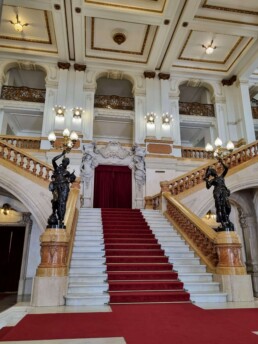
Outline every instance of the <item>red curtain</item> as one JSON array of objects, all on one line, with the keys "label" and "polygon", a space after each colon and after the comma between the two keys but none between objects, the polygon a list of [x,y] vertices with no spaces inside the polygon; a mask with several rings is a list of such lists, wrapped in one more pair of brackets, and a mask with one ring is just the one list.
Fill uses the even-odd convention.
[{"label": "red curtain", "polygon": [[132,176],[130,168],[126,166],[117,166],[101,165],[95,168],[94,194],[94,208],[132,208]]}]

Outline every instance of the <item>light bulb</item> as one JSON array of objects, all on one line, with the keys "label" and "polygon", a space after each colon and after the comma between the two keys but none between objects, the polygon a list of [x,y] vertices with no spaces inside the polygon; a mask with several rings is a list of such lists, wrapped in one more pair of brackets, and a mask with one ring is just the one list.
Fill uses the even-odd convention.
[{"label": "light bulb", "polygon": [[216,147],[221,147],[222,146],[222,142],[220,138],[218,137],[215,141],[215,143],[214,143]]},{"label": "light bulb", "polygon": [[48,139],[51,143],[52,142],[56,141],[56,136],[54,132],[52,132],[48,135]]},{"label": "light bulb", "polygon": [[76,132],[74,131],[73,131],[70,136],[70,139],[73,141],[77,141],[78,140],[78,136]]},{"label": "light bulb", "polygon": [[214,49],[213,47],[209,46],[210,47],[207,47],[205,52],[207,52],[205,53],[209,55],[213,53]]},{"label": "light bulb", "polygon": [[234,147],[234,145],[232,141],[229,141],[227,144],[226,148],[228,149],[226,150],[233,151]]},{"label": "light bulb", "polygon": [[205,149],[207,152],[212,152],[213,150],[213,146],[209,143],[207,143]]},{"label": "light bulb", "polygon": [[65,130],[64,128],[63,135],[65,137],[69,137],[70,133],[70,131],[66,128]]}]

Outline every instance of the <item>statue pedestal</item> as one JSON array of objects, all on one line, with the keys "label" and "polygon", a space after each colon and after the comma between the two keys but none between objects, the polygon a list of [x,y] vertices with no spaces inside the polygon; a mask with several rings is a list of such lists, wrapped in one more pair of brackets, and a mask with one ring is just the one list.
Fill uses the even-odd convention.
[{"label": "statue pedestal", "polygon": [[64,296],[66,294],[67,282],[67,268],[68,246],[70,236],[67,233],[65,229],[57,228],[47,228],[40,238],[41,244],[41,262],[37,269],[33,283],[31,303],[34,306],[57,306],[64,305],[65,301]]},{"label": "statue pedestal", "polygon": [[222,275],[214,274],[214,281],[220,283],[222,291],[228,294],[227,299],[227,301],[232,302],[250,302],[254,301],[253,291],[251,277],[250,275]]},{"label": "statue pedestal", "polygon": [[31,300],[31,306],[61,306],[65,304],[64,296],[66,295],[67,283],[67,276],[59,277],[40,277],[36,276],[33,281],[32,295]]}]

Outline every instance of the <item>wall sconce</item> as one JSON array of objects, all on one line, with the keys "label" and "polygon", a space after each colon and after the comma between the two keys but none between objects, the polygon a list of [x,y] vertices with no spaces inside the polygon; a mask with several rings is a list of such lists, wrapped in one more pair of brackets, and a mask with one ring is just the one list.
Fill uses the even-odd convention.
[{"label": "wall sconce", "polygon": [[73,118],[76,119],[81,119],[82,113],[83,113],[83,109],[81,107],[79,108],[80,107],[76,107],[72,109],[73,114]]},{"label": "wall sconce", "polygon": [[3,205],[1,209],[1,213],[5,215],[9,215],[11,209],[12,209],[10,205],[7,203],[3,204]]},{"label": "wall sconce", "polygon": [[[58,147],[67,152],[65,153],[69,153],[76,143],[78,139],[78,136],[76,132],[74,131],[70,133],[70,132],[66,127],[63,132],[63,141],[62,146]],[[48,139],[51,144],[52,147],[55,147],[56,136],[54,132],[52,132],[48,135]]]},{"label": "wall sconce", "polygon": [[10,21],[12,20],[8,21],[14,26],[14,28],[17,32],[21,32],[23,31],[23,27],[26,26],[30,25],[27,23],[21,24],[21,21],[20,21],[17,13],[16,18],[16,22]]},{"label": "wall sconce", "polygon": [[55,112],[57,117],[63,118],[65,114],[66,109],[65,106],[57,105],[55,105],[53,109]]},{"label": "wall sconce", "polygon": [[146,113],[148,114],[144,117],[146,120],[147,124],[154,125],[155,125],[155,120],[157,117],[157,115],[153,112],[149,112],[151,113]]},{"label": "wall sconce", "polygon": [[162,118],[162,126],[167,127],[169,126],[171,121],[173,121],[173,117],[171,114],[170,116],[168,112],[165,113],[163,113]]},{"label": "wall sconce", "polygon": [[214,143],[215,147],[216,147],[214,151],[214,149],[213,146],[209,143],[206,144],[205,150],[213,155],[213,157],[219,160],[223,158],[225,156],[231,153],[234,149],[234,145],[232,141],[228,141],[228,142],[225,149],[222,146],[222,142],[220,138],[217,138]]},{"label": "wall sconce", "polygon": [[215,46],[213,46],[213,39],[210,44],[207,46],[203,45],[201,46],[205,49],[205,53],[209,55],[212,54],[217,47]]}]

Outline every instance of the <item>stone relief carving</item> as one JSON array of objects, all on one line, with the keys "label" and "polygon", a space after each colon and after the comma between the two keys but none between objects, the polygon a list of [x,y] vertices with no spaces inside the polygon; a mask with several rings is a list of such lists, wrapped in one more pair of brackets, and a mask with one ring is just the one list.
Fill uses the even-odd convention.
[{"label": "stone relief carving", "polygon": [[132,147],[132,151],[134,154],[133,160],[134,170],[134,175],[136,184],[139,189],[145,184],[146,176],[145,158],[146,154],[146,150],[136,144]]},{"label": "stone relief carving", "polygon": [[122,147],[120,143],[118,142],[114,142],[110,141],[105,147],[98,149],[97,148],[93,151],[97,154],[99,154],[103,157],[107,159],[108,158],[115,158],[124,159],[132,154],[130,151]]},{"label": "stone relief carving", "polygon": [[95,143],[89,143],[91,144],[83,145],[83,154],[81,163],[80,167],[80,171],[82,179],[85,181],[87,187],[88,187],[91,179],[92,179],[94,170],[95,168],[98,164],[98,162],[95,156],[94,150],[95,146]]}]

